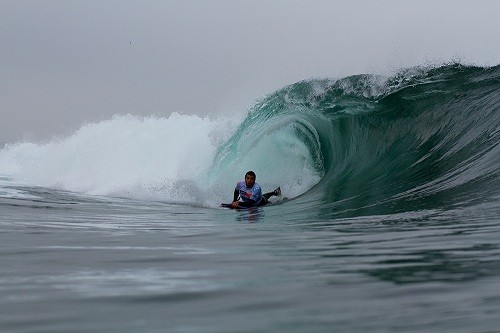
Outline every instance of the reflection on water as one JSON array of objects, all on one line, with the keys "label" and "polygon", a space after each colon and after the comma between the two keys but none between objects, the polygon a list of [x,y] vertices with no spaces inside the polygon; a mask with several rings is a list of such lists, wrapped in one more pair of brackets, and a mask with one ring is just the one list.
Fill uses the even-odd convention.
[{"label": "reflection on water", "polygon": [[254,223],[261,222],[264,220],[265,214],[263,207],[250,207],[252,208],[238,210],[235,219],[238,222],[243,222]]}]

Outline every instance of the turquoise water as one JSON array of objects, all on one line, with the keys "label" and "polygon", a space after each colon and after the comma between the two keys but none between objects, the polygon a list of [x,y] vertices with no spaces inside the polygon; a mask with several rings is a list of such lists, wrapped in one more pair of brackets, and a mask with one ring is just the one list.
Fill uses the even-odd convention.
[{"label": "turquoise water", "polygon": [[[15,143],[0,150],[0,328],[2,332],[373,332],[497,332],[500,322],[500,188],[499,183],[500,131],[500,67],[482,68],[457,65],[409,69],[390,77],[359,75],[338,80],[324,79],[299,82],[262,98],[242,119],[219,120],[177,115],[167,118],[119,116],[105,122],[85,125],[71,136],[42,143]],[[219,209],[217,204],[231,200],[234,183],[252,168],[265,191],[280,184],[289,201],[252,210],[238,211]]]},{"label": "turquoise water", "polygon": [[[305,210],[319,219],[334,217],[403,213],[432,209],[445,210],[455,207],[463,208],[490,200],[496,203],[499,192],[499,170],[500,68],[483,69],[456,65],[431,69],[413,69],[388,79],[365,75],[350,77],[340,80],[316,80],[297,83],[270,96],[255,107],[239,128],[235,136],[219,149],[214,168],[216,173],[222,168],[227,172],[247,156],[270,160],[268,169],[283,169],[282,163],[299,165],[310,174],[318,174],[322,179],[296,201],[308,201],[313,197],[320,205]],[[287,136],[279,137],[276,133],[269,142],[286,150],[290,136],[303,144],[307,153],[299,156],[283,153],[286,157],[268,154],[270,143],[265,141],[262,158],[256,148],[241,149],[241,146],[253,147],[267,131],[278,132],[288,130]],[[300,178],[302,173],[296,172],[296,179]],[[255,138],[255,131],[262,132]]]}]

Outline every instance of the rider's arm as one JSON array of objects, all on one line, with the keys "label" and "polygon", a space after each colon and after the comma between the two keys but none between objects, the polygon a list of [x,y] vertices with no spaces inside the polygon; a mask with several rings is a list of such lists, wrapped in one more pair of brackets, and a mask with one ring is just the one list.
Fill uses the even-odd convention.
[{"label": "rider's arm", "polygon": [[233,202],[237,201],[239,196],[239,190],[237,189],[234,190],[233,198]]}]

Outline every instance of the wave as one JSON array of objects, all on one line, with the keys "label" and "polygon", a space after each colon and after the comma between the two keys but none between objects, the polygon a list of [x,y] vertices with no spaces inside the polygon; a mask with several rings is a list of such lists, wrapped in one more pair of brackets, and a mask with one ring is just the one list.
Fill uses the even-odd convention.
[{"label": "wave", "polygon": [[338,80],[320,79],[302,81],[284,88],[260,100],[239,123],[224,117],[212,119],[174,114],[168,118],[117,116],[110,120],[84,126],[70,137],[44,144],[20,143],[6,146],[0,153],[0,173],[18,179],[32,182],[37,185],[93,194],[110,195],[212,206],[230,199],[234,184],[251,168],[257,173],[257,180],[265,190],[280,185],[287,195],[295,199],[286,205],[290,211],[310,212],[321,218],[375,214],[393,214],[426,210],[447,210],[490,202],[498,203],[499,194],[500,93],[500,66],[485,68],[453,64],[439,67],[408,69],[390,77],[371,75],[357,75]]},{"label": "wave", "polygon": [[[352,76],[339,80],[312,80],[300,82],[274,93],[255,106],[230,140],[217,151],[215,170],[239,163],[247,153],[272,165],[282,160],[282,156],[267,155],[268,151],[250,152],[253,142],[247,139],[259,130],[276,133],[285,128],[290,130],[283,140],[276,134],[272,138],[278,147],[286,147],[291,136],[303,146],[300,150],[308,153],[285,159],[298,169],[288,179],[305,180],[310,187],[296,199],[296,213],[304,209],[309,212],[318,211],[319,217],[393,214],[426,210],[445,210],[498,200],[499,191],[500,131],[500,67],[482,68],[455,64],[434,68],[411,68],[389,78],[371,75]],[[312,185],[312,175],[316,175],[318,181]]]}]

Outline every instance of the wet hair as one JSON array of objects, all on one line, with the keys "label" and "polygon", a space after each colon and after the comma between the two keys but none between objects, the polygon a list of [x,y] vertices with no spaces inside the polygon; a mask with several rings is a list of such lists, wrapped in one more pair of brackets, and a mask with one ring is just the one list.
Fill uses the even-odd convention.
[{"label": "wet hair", "polygon": [[248,175],[255,177],[253,178],[256,179],[256,175],[253,171],[249,171],[245,174],[245,177]]}]

